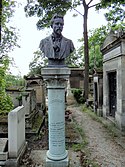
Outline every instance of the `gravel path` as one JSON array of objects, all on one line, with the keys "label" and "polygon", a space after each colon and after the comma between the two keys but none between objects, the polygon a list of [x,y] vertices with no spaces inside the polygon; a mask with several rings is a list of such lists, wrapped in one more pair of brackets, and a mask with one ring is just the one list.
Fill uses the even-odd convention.
[{"label": "gravel path", "polygon": [[74,117],[77,122],[84,131],[86,135],[88,142],[88,147],[90,151],[91,155],[90,159],[91,158],[95,160],[95,161],[99,163],[100,167],[125,167],[125,150],[113,140],[111,136],[107,131],[102,124],[92,119],[87,113],[83,112],[81,112],[81,108],[79,107],[72,107],[68,109],[71,109],[73,117]]}]

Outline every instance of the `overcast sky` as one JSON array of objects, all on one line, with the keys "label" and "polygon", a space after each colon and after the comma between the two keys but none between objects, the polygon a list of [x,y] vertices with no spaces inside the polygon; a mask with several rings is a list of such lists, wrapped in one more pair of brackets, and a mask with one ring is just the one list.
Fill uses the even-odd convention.
[{"label": "overcast sky", "polygon": [[[36,25],[38,18],[36,17],[26,18],[25,15],[24,11],[24,7],[26,3],[26,0],[19,0],[17,1],[23,3],[17,9],[13,18],[10,24],[14,25],[15,26],[19,29],[20,39],[18,42],[21,47],[22,48],[15,48],[15,50],[14,51],[10,53],[10,56],[14,58],[15,62],[15,64],[17,68],[11,68],[12,73],[15,75],[21,74],[22,76],[27,74],[29,71],[29,64],[33,59],[33,52],[37,50],[39,46],[40,40],[51,34],[52,30],[51,29],[42,31],[38,31],[36,27]],[[64,18],[64,24],[63,35],[68,38],[72,40],[74,44],[76,49],[81,45],[76,41],[79,39],[83,37],[83,17],[80,15],[74,18],[72,17],[73,13],[77,13],[74,11],[72,12],[68,12],[66,16]],[[94,29],[101,26],[102,25],[106,25],[106,22],[103,14],[102,11],[98,13],[93,9],[95,8],[91,8],[89,9],[88,20],[88,29]],[[83,7],[80,7],[78,10],[82,13]]]}]

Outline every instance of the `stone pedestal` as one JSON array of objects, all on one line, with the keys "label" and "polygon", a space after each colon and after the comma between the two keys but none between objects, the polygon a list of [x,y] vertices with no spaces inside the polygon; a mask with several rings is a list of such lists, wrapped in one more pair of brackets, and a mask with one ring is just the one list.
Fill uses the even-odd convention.
[{"label": "stone pedestal", "polygon": [[47,81],[48,95],[48,109],[49,135],[49,150],[47,151],[46,166],[52,166],[53,164],[57,166],[64,166],[62,167],[68,166],[68,161],[67,156],[68,158],[68,153],[65,148],[65,95],[66,83],[68,79],[70,72],[71,71],[67,68],[46,68],[42,69],[42,74],[43,78]]}]

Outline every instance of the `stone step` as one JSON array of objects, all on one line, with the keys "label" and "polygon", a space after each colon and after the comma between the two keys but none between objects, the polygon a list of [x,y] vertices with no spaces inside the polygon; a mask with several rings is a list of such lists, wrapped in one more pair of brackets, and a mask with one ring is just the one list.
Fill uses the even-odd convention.
[{"label": "stone step", "polygon": [[8,152],[5,150],[7,146],[8,140],[7,138],[0,138],[0,161],[2,161],[7,160],[8,156]]}]

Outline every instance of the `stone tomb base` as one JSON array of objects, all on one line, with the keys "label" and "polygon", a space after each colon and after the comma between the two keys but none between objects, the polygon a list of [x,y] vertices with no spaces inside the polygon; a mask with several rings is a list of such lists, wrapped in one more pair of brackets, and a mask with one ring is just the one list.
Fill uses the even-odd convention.
[{"label": "stone tomb base", "polygon": [[19,164],[21,159],[27,148],[27,142],[25,142],[21,149],[19,154],[18,157],[14,158],[10,158],[5,162],[5,166],[8,167],[20,167],[20,165]]},{"label": "stone tomb base", "polygon": [[[36,166],[43,167],[81,167],[80,160],[80,154],[79,152],[75,152],[71,150],[68,150],[68,158],[64,159],[66,160],[58,161],[52,161],[47,158],[46,159],[46,154],[47,150],[32,150],[30,156],[30,157],[36,165]],[[23,167],[25,166],[21,166],[19,167]]]}]

